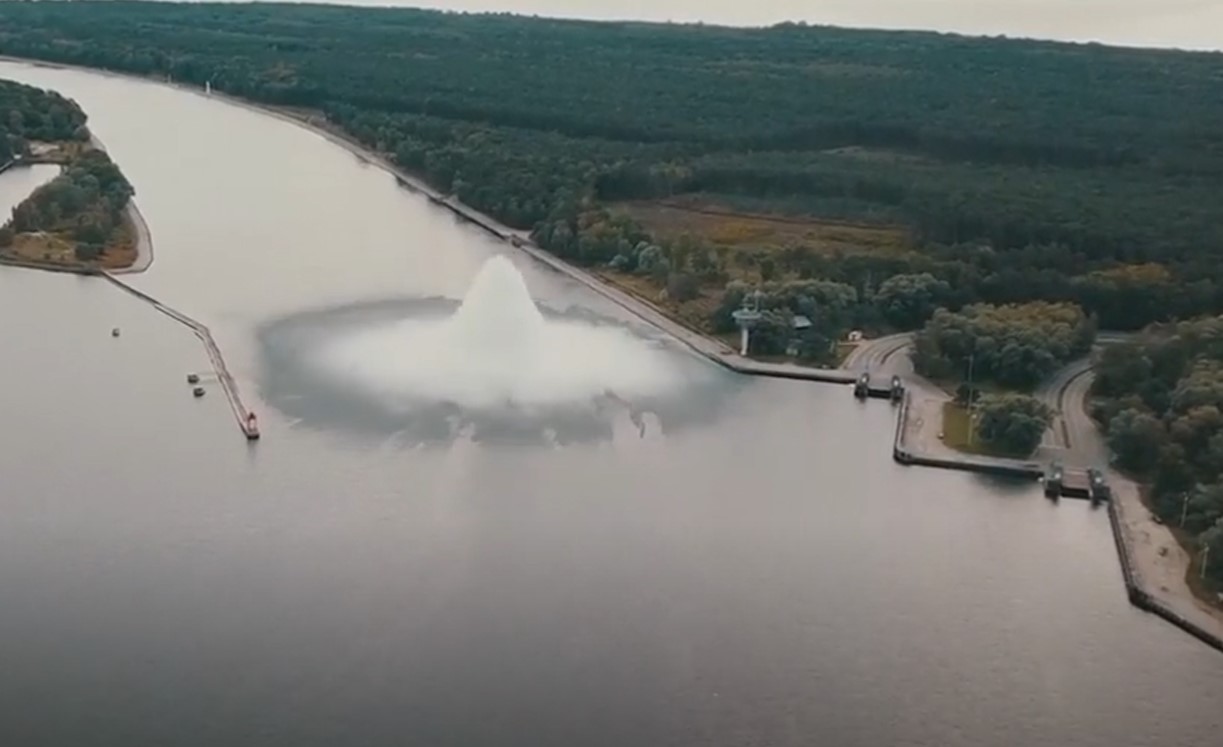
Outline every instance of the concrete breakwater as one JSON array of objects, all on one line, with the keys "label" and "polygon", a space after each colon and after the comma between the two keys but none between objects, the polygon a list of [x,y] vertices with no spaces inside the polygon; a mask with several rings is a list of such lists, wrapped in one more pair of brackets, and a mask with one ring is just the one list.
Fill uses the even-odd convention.
[{"label": "concrete breakwater", "polygon": [[154,307],[158,311],[191,330],[202,342],[209,357],[211,364],[239,426],[248,439],[259,438],[259,432],[254,423],[253,413],[243,402],[236,382],[229,370],[219,347],[207,326],[108,273],[104,272],[93,272],[111,283],[117,287]]},{"label": "concrete breakwater", "polygon": [[1131,558],[1119,517],[1118,501],[1109,501],[1107,509],[1128,598],[1135,607],[1151,613],[1174,625],[1215,649],[1223,652],[1223,638],[1189,620],[1156,599],[1141,583]]},{"label": "concrete breakwater", "polygon": [[[1136,607],[1153,614],[1183,630],[1216,650],[1223,651],[1223,637],[1194,622],[1160,601],[1144,582],[1131,556],[1131,550],[1119,515],[1122,501],[1115,499],[1107,501],[1107,512],[1128,599]],[[1044,470],[1040,464],[1015,460],[965,457],[955,459],[941,458],[912,453],[906,446],[905,437],[911,405],[911,395],[906,394],[898,410],[893,445],[893,457],[896,462],[909,466],[924,466],[1020,478],[1037,479],[1043,476]]]},{"label": "concrete breakwater", "polygon": [[1044,474],[1044,467],[1037,462],[993,457],[977,457],[968,455],[936,456],[915,451],[906,444],[906,437],[912,405],[911,394],[906,393],[899,408],[894,438],[893,455],[894,460],[904,465],[929,467],[1031,479],[1041,478]]},{"label": "concrete breakwater", "polygon": [[94,268],[20,259],[0,258],[0,265],[102,278],[124,291],[149,304],[158,311],[189,329],[203,344],[215,373],[240,428],[249,440],[259,438],[259,432],[253,420],[253,411],[245,406],[236,381],[230,372],[219,347],[207,326],[123,281],[109,272]]}]

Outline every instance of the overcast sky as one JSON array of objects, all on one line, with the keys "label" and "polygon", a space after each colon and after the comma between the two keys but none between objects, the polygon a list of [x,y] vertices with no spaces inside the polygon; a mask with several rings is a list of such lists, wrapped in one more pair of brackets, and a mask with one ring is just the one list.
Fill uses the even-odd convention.
[{"label": "overcast sky", "polygon": [[767,25],[787,19],[850,26],[935,29],[976,34],[1000,34],[1083,41],[1092,40],[1129,45],[1223,49],[1223,0],[346,0],[345,5],[401,5],[471,11],[503,11],[564,17],[694,21],[740,25]]}]

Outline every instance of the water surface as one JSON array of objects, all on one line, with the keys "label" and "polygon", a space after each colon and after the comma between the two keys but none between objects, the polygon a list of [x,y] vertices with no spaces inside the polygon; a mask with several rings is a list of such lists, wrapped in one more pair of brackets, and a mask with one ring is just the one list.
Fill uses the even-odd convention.
[{"label": "water surface", "polygon": [[[881,402],[858,404],[844,387],[736,380],[710,422],[673,430],[650,418],[644,430],[621,412],[604,437],[567,445],[457,441],[425,448],[297,418],[266,401],[259,331],[275,320],[321,309],[434,296],[459,299],[484,260],[505,248],[395,185],[394,179],[307,131],[211,99],[142,82],[4,63],[0,75],[58,90],[78,100],[133,184],[156,243],[157,262],[133,282],[212,326],[249,401],[260,413],[266,438],[251,447],[241,438],[218,390],[193,400],[183,374],[208,368],[200,343],[170,320],[97,280],[0,268],[0,341],[5,373],[0,393],[0,668],[0,743],[11,744],[337,745],[808,745],[962,747],[1003,744],[1128,745],[1213,744],[1219,736],[1223,657],[1126,602],[1106,516],[1083,503],[1048,504],[1034,485],[1000,486],[964,475],[899,467],[889,460],[892,408]],[[511,253],[536,300],[553,309],[630,321],[590,292]]]}]

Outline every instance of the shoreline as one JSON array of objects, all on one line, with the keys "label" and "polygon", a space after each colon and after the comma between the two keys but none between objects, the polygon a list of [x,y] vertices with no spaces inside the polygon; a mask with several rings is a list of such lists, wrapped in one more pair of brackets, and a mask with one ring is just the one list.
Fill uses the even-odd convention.
[{"label": "shoreline", "polygon": [[[153,247],[151,236],[148,226],[135,201],[134,193],[123,210],[126,218],[130,223],[133,230],[133,239],[136,256],[132,263],[124,267],[112,268],[103,268],[111,274],[131,274],[144,272],[151,266],[154,260]],[[93,132],[89,130],[89,142],[96,149],[109,154],[105,145]]]},{"label": "shoreline", "polygon": [[[440,192],[347,135],[316,123],[309,115],[179,83],[101,69],[32,60],[0,55],[0,60],[41,67],[76,71],[150,83],[210,98],[301,127],[348,151],[365,163],[376,166],[394,177],[399,185],[420,194],[457,217],[492,234],[541,263],[592,290],[642,320],[663,331],[699,355],[720,366],[740,374],[842,384],[853,384],[858,375],[851,369],[816,369],[790,364],[769,363],[742,357],[721,341],[697,331],[670,317],[655,305],[609,281],[549,253],[532,242],[528,233],[509,228],[495,219]],[[1180,581],[1184,589],[1163,584],[1158,593],[1147,586],[1141,566],[1154,567],[1146,556],[1158,550],[1151,542],[1140,547],[1132,533],[1150,529],[1142,526],[1143,521],[1156,527],[1145,510],[1138,513],[1146,519],[1126,518],[1131,493],[1137,497],[1137,484],[1110,470],[1116,486],[1109,510],[1123,576],[1132,605],[1157,614],[1215,648],[1223,651],[1223,614],[1209,609],[1189,590],[1183,575],[1188,569],[1187,557]],[[898,463],[1030,476],[1043,469],[1034,461],[928,455],[910,451],[906,444],[910,436],[910,399],[907,395],[898,415],[892,454]],[[931,398],[925,382],[910,376],[923,396]],[[147,228],[132,202],[131,206],[147,240]],[[917,430],[930,431],[929,425],[917,418]],[[82,268],[41,268],[82,273]],[[152,241],[148,241],[148,263],[152,262]],[[1174,538],[1171,544],[1184,556]]]},{"label": "shoreline", "polygon": [[[1187,578],[1193,569],[1190,557],[1167,525],[1157,524],[1142,498],[1142,485],[1108,466],[1104,467],[1113,493],[1105,503],[1127,597],[1134,607],[1157,616],[1218,651],[1223,652],[1223,611],[1195,593]],[[898,416],[893,442],[893,458],[899,464],[966,471],[1038,480],[1045,473],[1040,448],[1031,460],[968,456],[952,449],[934,437],[940,406],[950,398],[933,397],[917,389],[906,394]],[[1108,462],[1104,438],[1086,412],[1086,399],[1092,379],[1091,370],[1082,368],[1082,360],[1067,365],[1065,372],[1076,372],[1057,392],[1068,444],[1059,458],[1078,463]]]},{"label": "shoreline", "polygon": [[558,272],[567,276],[606,298],[640,319],[664,331],[693,351],[720,366],[742,374],[839,384],[852,384],[858,376],[848,369],[821,369],[792,364],[763,362],[741,356],[722,341],[679,322],[650,302],[543,250],[530,239],[529,232],[512,229],[486,214],[443,194],[418,177],[404,170],[350,136],[320,125],[292,109],[257,103],[214,90],[208,92],[196,86],[104,69],[0,55],[0,60],[49,69],[71,70],[164,86],[202,97],[210,98],[300,127],[344,149],[365,163],[378,167],[395,178],[398,184],[425,197],[434,204],[447,210],[457,217],[482,229]]},{"label": "shoreline", "polygon": [[[79,262],[54,262],[29,259],[13,256],[0,256],[0,264],[29,269],[37,269],[75,274],[93,274],[100,272],[115,274],[133,274],[142,273],[149,269],[154,260],[153,244],[150,230],[132,195],[123,209],[123,218],[131,226],[134,257],[129,264],[117,267],[108,267]],[[13,168],[36,165],[37,161],[11,159],[0,166],[0,175]],[[105,145],[93,133],[89,131],[89,145],[96,150],[107,153]],[[13,58],[0,56],[0,60],[17,61]]]},{"label": "shoreline", "polygon": [[[399,185],[424,196],[432,203],[447,210],[460,219],[480,228],[552,269],[578,282],[646,322],[662,330],[698,354],[723,367],[742,374],[850,385],[858,377],[847,369],[820,369],[793,364],[764,362],[741,356],[720,340],[694,329],[675,319],[654,304],[587,270],[571,264],[536,245],[527,232],[510,228],[490,216],[444,194],[349,136],[317,124],[310,118],[284,108],[262,105],[216,91],[208,93],[194,87],[173,83],[164,83],[174,88],[208,98],[214,98],[259,114],[271,116],[309,131],[344,149],[365,163],[376,166],[394,177]],[[88,68],[79,68],[87,72],[94,72]]]},{"label": "shoreline", "polygon": [[132,224],[135,258],[129,265],[113,268],[76,262],[71,263],[34,260],[0,254],[0,265],[28,269],[83,275],[110,274],[114,275],[137,274],[145,272],[152,265],[154,258],[151,234],[143,217],[135,203],[129,200],[129,204],[124,208],[125,218]]}]

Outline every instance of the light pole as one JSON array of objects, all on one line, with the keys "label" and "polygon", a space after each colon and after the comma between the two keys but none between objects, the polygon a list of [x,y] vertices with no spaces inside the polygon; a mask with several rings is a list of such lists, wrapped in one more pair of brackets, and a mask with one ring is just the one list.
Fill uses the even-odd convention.
[{"label": "light pole", "polygon": [[1189,497],[1189,493],[1185,492],[1182,496],[1183,497],[1182,508],[1182,512],[1180,522],[1180,527],[1183,528],[1187,517],[1187,508]]},{"label": "light pole", "polygon": [[974,441],[974,435],[975,431],[974,418],[975,399],[973,385],[973,377],[975,358],[975,351],[970,353],[968,369],[968,417],[969,421],[968,444],[971,447]]},{"label": "light pole", "polygon": [[1203,550],[1200,573],[1200,578],[1205,581],[1208,559],[1209,559],[1210,545],[1204,542],[1203,545]]}]

